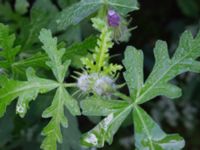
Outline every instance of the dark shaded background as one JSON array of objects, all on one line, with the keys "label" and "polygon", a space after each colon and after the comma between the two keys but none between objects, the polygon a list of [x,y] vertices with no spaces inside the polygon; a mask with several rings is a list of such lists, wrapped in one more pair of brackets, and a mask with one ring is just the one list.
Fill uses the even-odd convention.
[{"label": "dark shaded background", "polygon": [[[115,45],[111,52],[113,55],[120,54],[119,56],[114,58],[113,61],[120,63],[123,58],[123,53],[127,45],[133,45],[137,48],[143,50],[145,57],[145,77],[147,77],[151,70],[154,63],[153,52],[154,43],[159,39],[167,41],[170,51],[172,55],[178,43],[177,43],[182,32],[187,29],[191,31],[195,35],[200,26],[200,0],[140,0],[140,10],[130,14],[129,18],[132,19],[130,26],[132,27],[137,26],[132,32],[131,40],[127,43],[122,43],[118,45]],[[200,92],[197,91],[200,89],[200,75],[189,73],[185,73],[174,80],[183,90],[183,96],[176,100],[170,100],[164,97],[159,97],[143,105],[145,109],[161,126],[166,133],[180,133],[186,141],[186,145],[185,150],[200,150]],[[44,100],[43,105],[42,102],[34,101],[30,107],[29,113],[25,119],[21,119],[13,114],[14,104],[10,106],[6,115],[0,122],[0,128],[6,131],[14,127],[14,130],[11,134],[0,135],[0,150],[25,150],[29,149],[38,150],[41,138],[42,137],[37,138],[43,127],[48,121],[40,118],[42,110],[50,103]],[[125,122],[123,126],[115,136],[112,146],[106,145],[102,150],[134,150],[133,129],[131,117],[130,117]],[[89,118],[83,117],[78,117],[79,127],[83,133],[94,127],[95,123],[91,123],[91,119],[94,122],[98,122],[99,118]],[[61,9],[56,0],[51,1],[60,9]],[[126,87],[121,90],[128,94]],[[119,82],[123,82],[123,78],[120,77]],[[16,1],[12,0],[9,2],[12,4]],[[91,26],[87,26],[88,30],[90,31]],[[30,3],[33,4],[34,0],[30,0]],[[30,141],[29,137],[34,137]],[[45,99],[49,96],[48,94]]]}]

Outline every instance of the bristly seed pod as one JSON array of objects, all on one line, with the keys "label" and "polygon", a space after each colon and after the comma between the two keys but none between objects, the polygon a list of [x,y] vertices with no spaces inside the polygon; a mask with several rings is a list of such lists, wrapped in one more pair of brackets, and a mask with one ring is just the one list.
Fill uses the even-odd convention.
[{"label": "bristly seed pod", "polygon": [[121,21],[120,16],[116,11],[112,10],[109,10],[107,15],[108,25],[112,27],[118,27],[120,24],[120,19]]}]

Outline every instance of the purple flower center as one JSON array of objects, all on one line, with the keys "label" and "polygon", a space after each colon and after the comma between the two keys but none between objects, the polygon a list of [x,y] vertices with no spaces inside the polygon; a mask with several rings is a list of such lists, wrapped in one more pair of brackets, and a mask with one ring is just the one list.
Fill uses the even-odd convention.
[{"label": "purple flower center", "polygon": [[109,26],[114,27],[118,27],[120,24],[120,18],[119,14],[115,11],[113,10],[109,10],[108,12],[107,19],[108,17],[108,22]]}]

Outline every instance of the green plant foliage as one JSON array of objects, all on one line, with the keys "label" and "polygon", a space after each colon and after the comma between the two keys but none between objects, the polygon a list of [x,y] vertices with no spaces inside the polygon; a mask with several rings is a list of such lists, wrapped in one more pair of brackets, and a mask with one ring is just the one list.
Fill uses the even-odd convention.
[{"label": "green plant foliage", "polygon": [[[46,79],[40,78],[35,75],[35,71],[31,68],[27,69],[27,81],[23,81],[11,80],[4,76],[1,76],[0,85],[1,85],[0,94],[1,94],[0,99],[0,117],[4,114],[8,105],[14,100],[18,97],[18,100],[16,108],[16,112],[22,117],[24,117],[26,113],[29,106],[30,101],[36,99],[39,93],[46,93],[56,88],[57,88],[55,96],[51,106],[44,111],[43,117],[47,118],[52,117],[50,122],[44,130],[43,133],[46,136],[41,147],[46,150],[47,149],[57,149],[57,141],[61,142],[62,137],[60,129],[60,124],[67,128],[68,123],[65,117],[64,112],[64,107],[68,108],[69,111],[74,115],[80,115],[80,112],[78,104],[69,94],[66,90],[63,82],[67,71],[70,64],[70,60],[66,60],[63,64],[62,61],[62,57],[65,52],[65,48],[57,49],[57,39],[52,37],[50,30],[43,29],[39,37],[41,41],[42,41],[44,45],[43,47],[48,56],[47,63],[50,68],[51,68],[54,75],[57,81]],[[8,36],[7,30],[9,29],[4,28],[6,34],[3,35]],[[14,45],[11,41],[9,44]],[[6,48],[3,44],[4,48]]]},{"label": "green plant foliage", "polygon": [[15,10],[20,14],[25,14],[27,12],[29,4],[26,0],[16,0],[15,6]]},{"label": "green plant foliage", "polygon": [[68,119],[69,126],[68,128],[64,128],[62,129],[63,139],[63,143],[60,145],[58,145],[58,150],[80,150],[81,148],[80,144],[77,144],[77,140],[78,142],[81,136],[81,132],[79,131],[78,122],[76,118],[77,117],[72,116],[71,114],[67,112],[66,115]]},{"label": "green plant foliage", "polygon": [[105,5],[111,7],[112,7],[117,10],[123,14],[125,14],[131,11],[137,10],[138,9],[138,5],[137,0],[124,1],[118,0],[81,0],[80,2],[75,4],[70,7],[68,7],[58,14],[52,22],[51,24],[51,28],[55,26],[57,27],[57,30],[63,30],[70,26],[71,25],[75,25],[77,24],[85,18],[87,17],[98,10],[101,6]]},{"label": "green plant foliage", "polygon": [[82,113],[87,116],[106,116],[112,113],[115,113],[121,110],[127,106],[128,104],[127,102],[123,101],[116,100],[112,100],[102,99],[101,97],[93,96],[94,97],[89,97],[81,101],[81,108],[83,109]]},{"label": "green plant foliage", "polygon": [[64,114],[64,106],[67,107],[70,112],[74,115],[80,115],[80,112],[78,104],[76,100],[71,97],[65,89],[63,83],[66,73],[70,64],[70,60],[66,60],[63,64],[62,59],[62,58],[65,52],[65,48],[58,49],[57,46],[57,38],[53,38],[50,30],[42,29],[40,33],[39,39],[40,39],[43,44],[43,48],[47,54],[50,60],[46,62],[47,64],[51,69],[56,79],[59,83],[60,85],[56,92],[55,96],[52,103],[50,107],[49,107],[44,111],[42,116],[45,118],[49,118],[50,117],[52,118],[48,125],[44,128],[43,133],[46,136],[41,146],[42,149],[47,150],[56,150],[57,148],[57,140],[60,144],[62,141],[62,136],[60,127],[60,123],[65,129],[68,125],[68,122]]},{"label": "green plant foliage", "polygon": [[168,135],[162,131],[162,130],[151,118],[143,109],[138,106],[136,106],[135,108],[134,106],[133,118],[134,122],[135,134],[135,142],[136,148],[141,149],[158,150],[180,150],[184,147],[185,143],[185,142],[182,137],[181,137],[177,134],[170,134]]},{"label": "green plant foliage", "polygon": [[169,56],[166,42],[160,41],[157,42],[154,50],[155,60],[156,61],[153,69],[151,73],[145,83],[142,87],[135,100],[136,102],[140,104],[145,102],[157,96],[162,95],[166,96],[170,98],[176,98],[181,96],[181,89],[176,86],[168,82],[171,80],[175,77],[180,74],[188,71],[195,72],[200,72],[199,67],[200,69],[200,65],[199,61],[194,60],[197,59],[200,55],[200,45],[199,43],[200,39],[198,35],[195,39],[190,32],[186,31],[187,32],[184,32],[180,39],[179,45],[172,58],[170,60]]},{"label": "green plant foliage", "polygon": [[20,23],[22,27],[19,37],[19,42],[24,44],[23,45],[22,50],[25,51],[23,50],[31,49],[33,44],[37,43],[38,41],[38,39],[39,33],[42,28],[46,28],[48,25],[50,20],[54,17],[57,12],[57,10],[55,6],[48,0],[37,0],[31,9],[30,15],[30,19],[29,20],[25,20],[22,22],[20,22]]},{"label": "green plant foliage", "polygon": [[90,116],[106,116],[99,124],[87,133],[83,135],[82,139],[81,143],[85,146],[90,147],[103,147],[105,142],[107,142],[111,144],[113,140],[113,136],[117,131],[132,109],[132,106],[127,103],[123,101],[113,100],[104,100],[99,97],[92,97],[94,98],[90,98],[83,101],[82,102],[81,106],[83,110],[83,114]]},{"label": "green plant foliage", "polygon": [[125,15],[130,12],[136,10],[140,9],[138,7],[138,1],[136,0],[123,1],[119,0],[109,0],[105,3],[109,4],[109,6],[115,9],[122,14]]},{"label": "green plant foliage", "polygon": [[48,125],[44,128],[43,132],[43,136],[44,134],[46,136],[41,146],[42,149],[47,150],[56,150],[57,148],[57,141],[60,143],[62,143],[62,135],[60,127],[60,125],[61,123],[63,127],[67,128],[68,126],[68,122],[64,114],[64,106],[67,107],[70,112],[74,115],[80,115],[80,111],[78,106],[75,100],[71,97],[69,95],[65,89],[64,87],[59,87],[56,92],[55,96],[52,103],[50,107],[49,107],[44,111],[42,116],[45,118],[49,118],[50,117],[52,118]]},{"label": "green plant foliage", "polygon": [[[178,150],[183,148],[185,143],[182,137],[181,137],[176,134],[172,135],[168,135],[162,131],[158,125],[150,118],[142,108],[138,105],[148,101],[155,97],[160,95],[164,95],[172,98],[176,98],[181,96],[181,90],[176,86],[168,82],[178,75],[187,71],[200,72],[199,68],[199,62],[195,60],[200,54],[200,37],[198,34],[194,39],[190,32],[187,31],[183,33],[180,39],[179,45],[172,58],[172,59],[169,58],[167,46],[165,42],[161,41],[157,42],[154,50],[155,58],[155,64],[153,69],[151,73],[144,84],[143,75],[143,55],[142,51],[136,49],[130,46],[126,48],[125,55],[125,59],[123,60],[126,70],[124,73],[124,76],[128,86],[130,94],[130,98],[122,94],[118,96],[125,100],[129,100],[129,103],[121,109],[115,111],[113,108],[117,109],[121,105],[117,106],[118,101],[112,100],[114,104],[106,102],[104,102],[98,98],[92,100],[88,99],[84,100],[81,105],[84,114],[89,115],[108,116],[98,124],[94,129],[83,135],[82,144],[88,147],[103,147],[106,140],[110,144],[112,143],[112,139],[114,135],[119,128],[121,124],[132,110],[135,128],[135,137],[136,145],[137,149],[147,149],[151,150],[164,149],[162,150],[170,149],[174,149]],[[116,126],[115,121],[119,122]],[[107,125],[105,131],[105,124]]]},{"label": "green plant foliage", "polygon": [[62,83],[65,77],[66,72],[70,63],[69,59],[68,61],[67,59],[63,64],[62,62],[62,58],[65,52],[65,50],[64,48],[60,49],[57,49],[57,38],[52,38],[52,35],[50,30],[42,29],[40,33],[39,39],[43,44],[43,48],[47,54],[50,60],[45,63],[52,69],[52,70],[56,79],[58,80],[58,82]]},{"label": "green plant foliage", "polygon": [[3,146],[4,145],[9,141],[12,136],[12,131],[14,127],[14,126],[12,118],[15,114],[12,113],[14,112],[8,111],[7,111],[3,118],[0,120],[0,140],[1,138],[0,145],[1,150]]},{"label": "green plant foliage", "polygon": [[74,3],[77,3],[79,1],[77,0],[58,0],[58,2],[59,6],[63,8],[63,9],[67,7],[68,7]]},{"label": "green plant foliage", "polygon": [[2,117],[6,110],[6,108],[15,98],[19,97],[18,104],[16,108],[17,113],[19,113],[22,118],[25,114],[28,107],[28,103],[33,99],[35,99],[39,92],[40,93],[45,93],[57,87],[58,85],[58,83],[54,81],[40,78],[35,76],[34,73],[35,72],[31,69],[28,69],[27,72],[28,81],[22,81],[10,80],[3,76],[0,77],[3,79],[2,87],[0,90],[0,116]]},{"label": "green plant foliage", "polygon": [[143,70],[143,61],[144,57],[142,51],[137,51],[135,48],[131,47],[127,47],[126,51],[125,52],[125,58],[123,62],[124,65],[126,69],[126,72],[124,72],[124,77],[128,86],[131,97],[134,99],[137,97],[143,85],[144,80]]},{"label": "green plant foliage", "polygon": [[[71,45],[67,48],[66,49],[62,59],[65,60],[71,60],[71,65],[77,68],[81,67],[83,66],[80,59],[88,54],[88,51],[92,49],[96,46],[96,37],[92,36],[90,36],[82,42],[80,43],[78,43],[78,42]],[[48,56],[44,53],[39,52],[29,57],[28,57],[25,59],[20,60],[13,63],[12,64],[12,71],[14,75],[17,79],[18,76],[23,76],[25,71],[28,67],[39,68],[48,69],[47,65],[44,63],[48,60]],[[4,65],[2,62],[2,66]],[[0,64],[1,66],[1,61]]]},{"label": "green plant foliage", "polygon": [[[148,114],[140,105],[143,104],[159,96],[163,96],[173,99],[180,97],[183,91],[173,81],[179,75],[186,72],[200,73],[200,32],[194,37],[189,31],[185,31],[182,35],[178,45],[173,54],[169,53],[168,47],[166,42],[160,40],[156,42],[154,50],[155,62],[151,71],[147,78],[144,72],[144,55],[142,50],[139,50],[132,46],[127,46],[122,63],[124,67],[118,64],[111,63],[111,58],[110,51],[113,47],[115,42],[127,41],[131,33],[128,28],[128,22],[126,16],[131,12],[137,10],[139,5],[137,0],[60,0],[56,1],[44,0],[36,0],[33,3],[27,0],[18,0],[14,1],[0,1],[0,27],[0,117],[4,117],[0,121],[0,149],[6,150],[17,149],[39,149],[39,144],[41,149],[46,150],[80,150],[89,148],[102,148],[107,144],[111,145],[115,135],[121,127],[133,124],[134,130],[134,142],[136,150],[181,150],[185,145],[185,140],[178,134],[167,134],[161,128]],[[178,4],[186,15],[193,17],[197,17],[198,9],[193,0],[189,2],[178,0]],[[95,123],[94,127],[84,134],[81,134],[80,127],[84,129],[85,124],[78,124],[77,116],[82,115],[86,116]],[[89,23],[90,15],[93,26],[100,34],[94,37]],[[120,26],[111,26],[107,23],[109,19],[120,21]],[[126,85],[125,90],[128,89],[129,95],[124,94],[118,89]],[[125,83],[118,83],[117,79],[123,82],[120,77],[122,68],[124,70],[123,75]],[[13,108],[20,117],[14,117]],[[38,118],[41,114],[44,119]],[[40,133],[42,129],[42,139]],[[30,114],[26,115],[29,110]]]},{"label": "green plant foliage", "polygon": [[112,36],[112,31],[106,24],[106,23],[99,18],[94,18],[92,19],[93,25],[97,30],[101,32],[100,38],[97,41],[97,46],[96,46],[93,54],[92,59],[88,58],[83,58],[82,61],[89,73],[97,73],[105,75],[115,75],[117,71],[122,69],[123,68],[119,65],[115,64],[109,64],[109,49],[112,48],[113,44],[111,36]]},{"label": "green plant foliage", "polygon": [[14,43],[16,38],[14,34],[10,34],[9,27],[2,24],[0,24],[0,47],[2,50],[0,52],[0,57],[3,58],[3,61],[0,65],[1,65],[0,67],[6,68],[10,67],[10,65],[14,62],[15,58],[16,54],[17,55],[20,50],[20,46],[16,46],[15,48]]}]

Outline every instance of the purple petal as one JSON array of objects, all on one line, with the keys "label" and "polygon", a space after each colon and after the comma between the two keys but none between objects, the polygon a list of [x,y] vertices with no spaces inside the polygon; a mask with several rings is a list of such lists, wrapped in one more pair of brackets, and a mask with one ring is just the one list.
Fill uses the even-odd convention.
[{"label": "purple petal", "polygon": [[119,14],[115,11],[113,10],[109,10],[108,13],[107,17],[109,26],[114,27],[118,27],[120,24],[120,18]]}]

